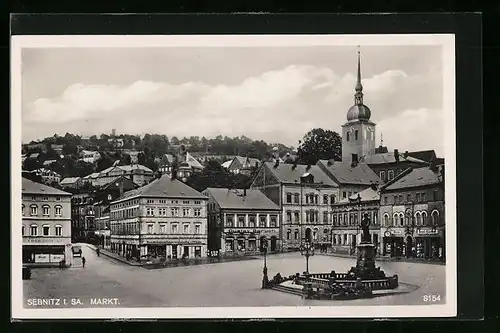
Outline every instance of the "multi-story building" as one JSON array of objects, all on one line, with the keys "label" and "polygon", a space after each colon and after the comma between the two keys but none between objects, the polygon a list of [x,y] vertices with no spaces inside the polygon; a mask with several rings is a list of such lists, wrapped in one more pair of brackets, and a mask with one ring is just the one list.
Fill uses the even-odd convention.
[{"label": "multi-story building", "polygon": [[235,174],[240,174],[238,173],[244,174],[249,176],[255,172],[260,166],[261,162],[259,159],[240,156],[235,156],[229,163],[224,166],[231,172]]},{"label": "multi-story building", "polygon": [[381,183],[378,177],[367,164],[361,163],[354,159],[350,162],[346,161],[323,160],[319,160],[317,164],[339,187],[339,200],[348,200],[348,198],[372,186],[372,185]]},{"label": "multi-story building", "polygon": [[87,191],[83,191],[72,196],[71,203],[72,239],[75,242],[88,240],[90,238],[94,237],[96,229],[95,216],[93,206],[94,202],[93,193]]},{"label": "multi-story building", "polygon": [[87,163],[96,163],[101,157],[100,153],[97,151],[92,151],[84,150],[80,152],[80,154],[81,158],[79,159]]},{"label": "multi-story building", "polygon": [[71,228],[71,194],[57,189],[22,178],[22,235],[23,239],[22,252],[23,263],[49,265],[58,265],[63,259],[67,265],[71,265],[72,261]]},{"label": "multi-story building", "polygon": [[93,207],[96,229],[95,233],[99,238],[99,245],[107,249],[111,248],[111,238],[110,209],[110,203],[120,197],[125,192],[138,188],[138,185],[134,183],[129,179],[123,176],[98,189],[96,191]]},{"label": "multi-story building", "polygon": [[154,172],[150,169],[142,165],[136,164],[132,164],[134,165],[113,166],[106,169],[100,172],[98,177],[92,180],[92,184],[95,186],[103,186],[122,176],[124,176],[130,179],[135,183],[140,186],[147,184],[154,178]]},{"label": "multi-story building", "polygon": [[68,177],[63,179],[62,179],[59,184],[62,188],[67,189],[76,189],[80,188],[83,184],[83,182],[82,178],[78,177]]},{"label": "multi-story building", "polygon": [[381,237],[380,239],[379,206],[380,196],[377,184],[372,184],[372,186],[352,195],[347,198],[343,198],[332,205],[332,250],[337,253],[350,254],[355,253],[356,247],[361,241],[361,235],[360,222],[364,215],[367,214],[371,222],[370,228],[371,240],[378,250]]},{"label": "multi-story building", "polygon": [[231,252],[253,252],[262,250],[262,246],[267,240],[268,248],[271,252],[279,249],[280,234],[279,230],[280,222],[280,208],[268,198],[259,190],[245,189],[207,188],[203,193],[208,199],[208,245],[209,251]]},{"label": "multi-story building", "polygon": [[126,192],[110,204],[111,246],[111,250],[126,257],[139,259],[144,258],[187,258],[205,257],[207,252],[207,224],[206,207],[207,197],[177,179],[174,171],[173,177],[165,175],[140,188]]},{"label": "multi-story building", "polygon": [[393,180],[382,187],[380,207],[381,231],[383,238],[382,255],[394,257],[415,257],[419,258],[444,259],[445,253],[445,215],[444,168],[433,165],[429,167],[411,168],[406,170]]},{"label": "multi-story building", "polygon": [[163,173],[171,176],[174,168],[176,169],[176,177],[179,179],[184,181],[194,173],[202,171],[204,167],[197,159],[187,152],[185,145],[181,145],[178,150],[174,155],[170,154],[165,154],[160,161],[159,166],[159,171]]},{"label": "multi-story building", "polygon": [[282,249],[297,249],[305,241],[324,245],[331,244],[330,236],[331,228],[330,218],[331,212],[331,203],[335,202],[339,194],[339,187],[318,165],[282,164],[277,158],[275,163],[267,162],[263,164],[253,181],[251,188],[260,190],[281,209],[281,219],[280,238],[282,242]]},{"label": "multi-story building", "polygon": [[61,176],[57,173],[51,170],[44,168],[39,168],[41,169],[36,169],[30,172],[40,177],[45,184],[59,183],[61,180]]},{"label": "multi-story building", "polygon": [[396,148],[393,152],[384,153],[367,156],[361,158],[361,162],[366,163],[379,177],[383,184],[392,180],[408,168],[415,168],[427,166],[429,165],[429,163],[410,156],[407,151],[401,154]]}]

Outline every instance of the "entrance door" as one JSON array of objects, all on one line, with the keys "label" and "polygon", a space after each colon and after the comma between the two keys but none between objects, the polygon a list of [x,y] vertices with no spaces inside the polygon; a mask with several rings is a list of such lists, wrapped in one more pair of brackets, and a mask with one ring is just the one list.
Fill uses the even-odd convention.
[{"label": "entrance door", "polygon": [[310,228],[307,228],[305,234],[305,238],[306,242],[312,243],[312,232]]},{"label": "entrance door", "polygon": [[406,240],[406,257],[409,258],[413,257],[413,251],[412,249],[413,245],[413,241],[411,236],[408,236]]},{"label": "entrance door", "polygon": [[264,250],[264,246],[267,240],[265,236],[261,236],[263,237],[260,237],[260,249],[259,247],[260,252],[263,252]]},{"label": "entrance door", "polygon": [[270,250],[272,251],[276,251],[277,249],[277,238],[274,236],[271,237],[271,241]]},{"label": "entrance door", "polygon": [[177,259],[178,256],[177,251],[177,245],[172,245],[172,257],[173,259]]},{"label": "entrance door", "polygon": [[188,258],[189,256],[189,246],[184,246],[183,257],[184,257]]}]

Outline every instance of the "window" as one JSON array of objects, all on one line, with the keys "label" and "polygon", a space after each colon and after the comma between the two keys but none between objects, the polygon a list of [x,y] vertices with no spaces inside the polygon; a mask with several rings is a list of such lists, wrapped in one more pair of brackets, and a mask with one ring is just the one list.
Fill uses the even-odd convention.
[{"label": "window", "polygon": [[432,219],[432,226],[433,224],[435,226],[439,224],[439,212],[436,210],[434,210],[431,215]]},{"label": "window", "polygon": [[329,221],[328,217],[328,213],[329,212],[325,211],[323,213],[323,221],[324,223],[328,223],[329,222],[328,219]]},{"label": "window", "polygon": [[146,215],[149,216],[154,216],[154,209],[151,207],[147,207],[146,210]]},{"label": "window", "polygon": [[420,202],[420,193],[417,193],[416,196],[416,202]]},{"label": "window", "polygon": [[386,196],[384,196],[384,204],[387,205],[388,203],[388,197]]},{"label": "window", "polygon": [[355,139],[357,142],[358,138],[358,130],[355,130]]},{"label": "window", "polygon": [[352,192],[349,191],[348,193],[348,197],[351,197],[352,196]]},{"label": "window", "polygon": [[422,202],[426,202],[426,193],[424,192],[425,193],[421,193],[421,198]]},{"label": "window", "polygon": [[330,195],[330,204],[334,204],[336,202],[335,198],[336,199],[335,195]]},{"label": "window", "polygon": [[55,228],[55,235],[58,236],[62,236],[62,226],[60,225],[56,225]]},{"label": "window", "polygon": [[172,232],[173,234],[177,234],[178,232],[178,225],[176,224],[172,224]]},{"label": "window", "polygon": [[380,179],[384,182],[386,181],[385,172],[386,171],[381,171],[380,174]]},{"label": "window", "polygon": [[183,227],[183,232],[184,234],[188,234],[189,232],[189,226],[188,224],[184,224]]},{"label": "window", "polygon": [[58,216],[62,216],[62,206],[55,206],[55,215]]},{"label": "window", "polygon": [[350,134],[348,131],[346,134],[346,141],[349,141],[350,139]]},{"label": "window", "polygon": [[286,214],[286,220],[287,222],[291,222],[292,218],[292,213],[291,211],[287,211]]},{"label": "window", "polygon": [[227,217],[226,215],[226,227],[233,227],[233,222],[234,224],[233,217],[232,215],[228,215]]},{"label": "window", "polygon": [[195,201],[194,203],[198,205],[201,204],[201,201]]},{"label": "window", "polygon": [[189,208],[183,208],[182,212],[183,210],[183,215],[184,217],[189,216]]},{"label": "window", "polygon": [[150,199],[148,199],[147,202],[149,204],[154,204],[154,200]]},{"label": "window", "polygon": [[33,224],[35,225],[31,225],[30,228],[30,235],[33,236],[37,236],[37,225]]},{"label": "window", "polygon": [[147,233],[149,234],[153,234],[154,230],[154,225],[152,224],[148,224],[147,229]]},{"label": "window", "polygon": [[332,218],[333,225],[336,225],[337,223],[337,216],[335,213]]},{"label": "window", "polygon": [[402,204],[403,204],[404,200],[403,202],[403,195],[399,195],[399,203]]},{"label": "window", "polygon": [[394,204],[398,204],[398,197],[396,194],[394,197]]},{"label": "window", "polygon": [[289,229],[288,228],[287,233],[286,239],[289,240],[290,240],[291,236],[291,230]]},{"label": "window", "polygon": [[299,239],[299,230],[296,229],[294,232],[294,239],[297,240]]},{"label": "window", "polygon": [[399,224],[399,214],[394,214],[393,217],[394,226],[398,226]]},{"label": "window", "polygon": [[299,221],[299,211],[295,211],[294,214],[294,221],[298,223]]},{"label": "window", "polygon": [[314,197],[314,202],[316,205],[319,204],[319,195],[316,194]]},{"label": "window", "polygon": [[379,212],[375,211],[373,213],[373,224],[376,225],[378,224],[378,213]]},{"label": "window", "polygon": [[43,196],[42,199],[44,201],[48,201],[48,196]]},{"label": "window", "polygon": [[31,205],[30,208],[30,215],[32,216],[37,215],[37,206],[35,205]]},{"label": "window", "polygon": [[400,226],[403,226],[404,224],[404,213],[400,213],[399,216]]},{"label": "window", "polygon": [[416,220],[416,225],[420,225],[418,226],[422,225],[421,213],[420,212],[416,212],[415,214]]},{"label": "window", "polygon": [[177,208],[171,208],[171,215],[174,216],[179,216],[179,209]]},{"label": "window", "polygon": [[264,228],[262,227],[267,227],[267,216],[265,215],[260,215],[259,218],[259,227]]},{"label": "window", "polygon": [[327,205],[328,203],[328,195],[323,195],[323,204]]},{"label": "window", "polygon": [[249,227],[251,228],[255,228],[256,226],[256,216],[254,215],[250,215],[249,218]]},{"label": "window", "polygon": [[188,204],[191,203],[187,200],[184,200],[183,203],[184,204]]},{"label": "window", "polygon": [[25,213],[25,207],[23,203],[22,208],[22,214],[24,217]]},{"label": "window", "polygon": [[427,225],[427,213],[428,212],[424,211],[420,214],[422,214],[422,225]]},{"label": "window", "polygon": [[287,193],[286,196],[286,202],[288,203],[292,203],[292,195],[291,193]]},{"label": "window", "polygon": [[166,225],[164,224],[160,224],[160,232],[161,234],[165,234],[166,232]]},{"label": "window", "polygon": [[343,199],[346,199],[347,197],[347,192],[345,191],[343,191],[342,195]]},{"label": "window", "polygon": [[306,222],[310,222],[311,218],[310,219],[310,214],[311,212],[310,211],[306,211]]},{"label": "window", "polygon": [[238,227],[242,227],[241,228],[245,227],[245,216],[243,215],[239,215],[238,218]]},{"label": "window", "polygon": [[43,225],[42,228],[42,232],[43,236],[49,236],[50,234],[50,226],[46,225]]},{"label": "window", "polygon": [[407,200],[406,200],[408,203],[411,202],[411,194],[407,194]]},{"label": "window", "polygon": [[195,226],[195,234],[200,234],[201,230],[201,225],[197,224]]},{"label": "window", "polygon": [[384,224],[385,226],[389,226],[389,216],[388,214],[384,214]]},{"label": "window", "polygon": [[22,225],[22,236],[26,235],[25,234],[25,227],[26,226]]},{"label": "window", "polygon": [[60,197],[56,197],[56,201],[60,201],[62,199]]},{"label": "window", "polygon": [[388,173],[388,179],[389,181],[394,179],[394,172],[393,170],[389,170]]},{"label": "window", "polygon": [[159,208],[158,211],[160,216],[165,216],[167,215],[167,211],[166,208]]},{"label": "window", "polygon": [[195,208],[194,211],[194,216],[199,217],[201,216],[201,208]]},{"label": "window", "polygon": [[298,204],[300,202],[299,198],[300,198],[299,194],[295,193],[297,194],[294,194],[294,203]]}]

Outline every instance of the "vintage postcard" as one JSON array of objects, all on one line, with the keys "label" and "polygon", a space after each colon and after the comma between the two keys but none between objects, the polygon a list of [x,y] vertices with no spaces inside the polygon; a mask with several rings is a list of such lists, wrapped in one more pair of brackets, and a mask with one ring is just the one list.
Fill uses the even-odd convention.
[{"label": "vintage postcard", "polygon": [[126,318],[332,318],[455,317],[457,301],[455,130],[455,35],[415,35],[326,35],[12,36],[12,107],[11,111],[12,165],[12,317],[17,319]]}]

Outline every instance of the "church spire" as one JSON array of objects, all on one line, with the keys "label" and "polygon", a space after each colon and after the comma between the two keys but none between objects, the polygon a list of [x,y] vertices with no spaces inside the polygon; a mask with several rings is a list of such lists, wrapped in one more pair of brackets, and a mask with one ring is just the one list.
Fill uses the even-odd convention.
[{"label": "church spire", "polygon": [[354,96],[355,98],[355,105],[362,105],[363,103],[363,92],[362,94],[363,87],[361,81],[361,74],[360,55],[360,48],[358,44],[358,59],[357,76],[357,80],[356,84],[355,89],[356,92]]}]

